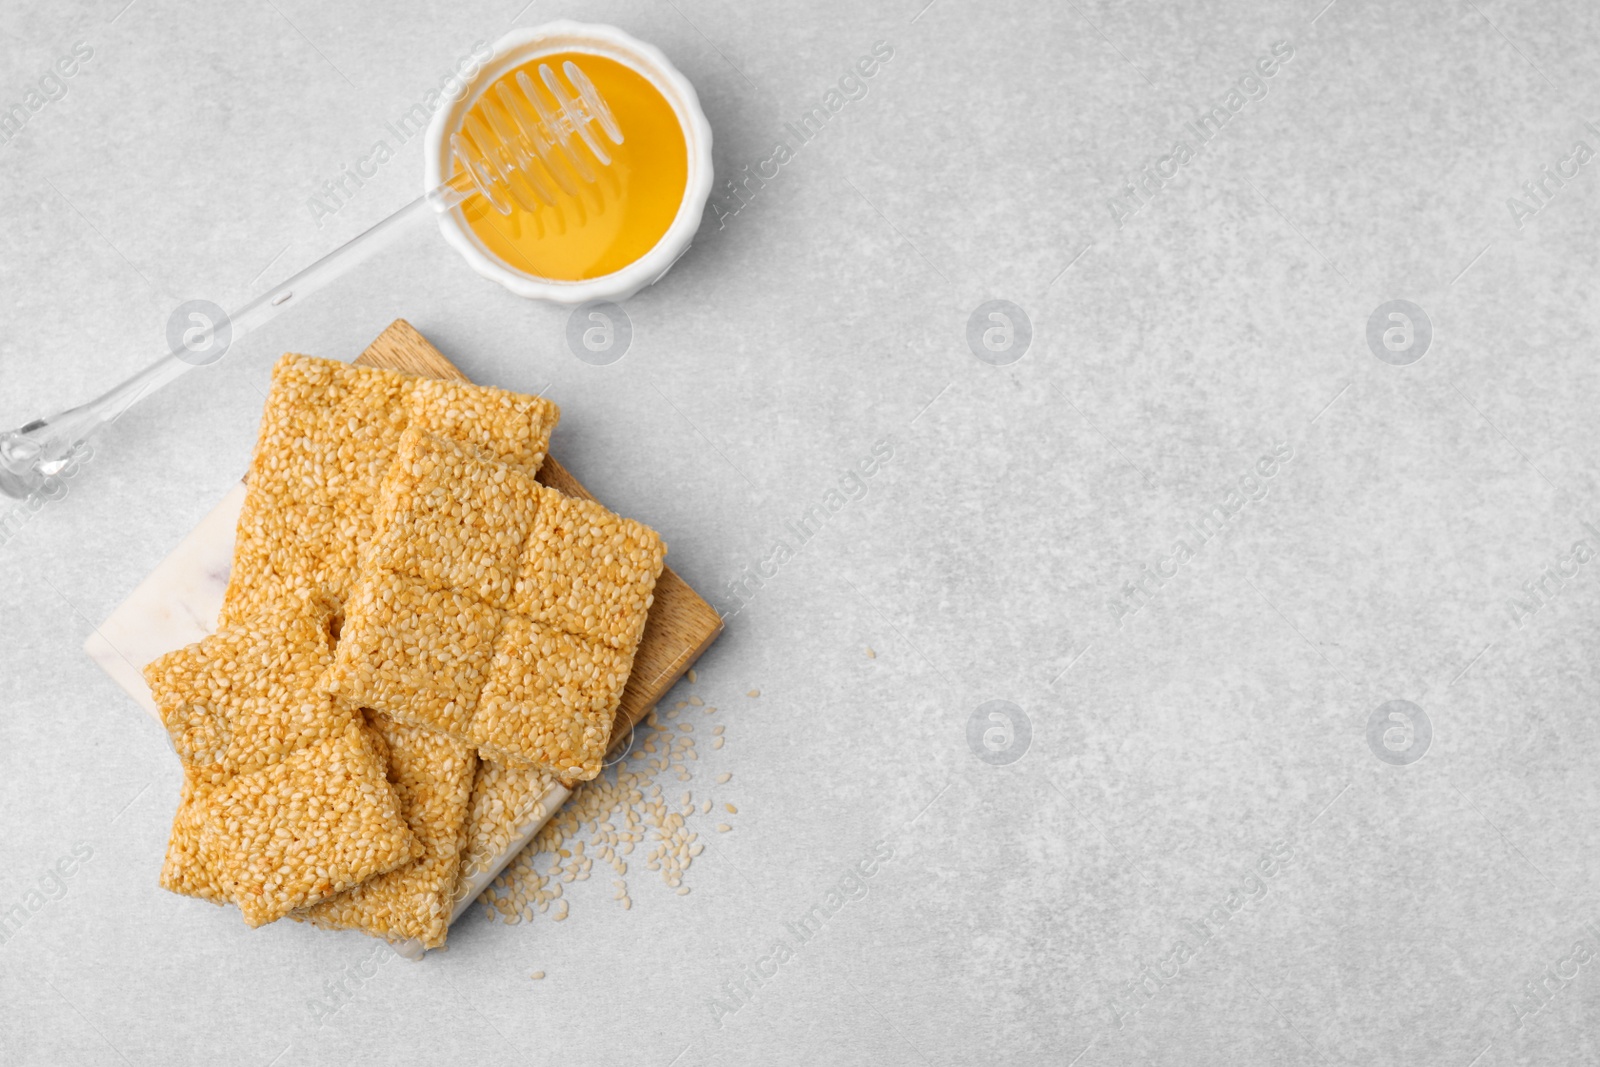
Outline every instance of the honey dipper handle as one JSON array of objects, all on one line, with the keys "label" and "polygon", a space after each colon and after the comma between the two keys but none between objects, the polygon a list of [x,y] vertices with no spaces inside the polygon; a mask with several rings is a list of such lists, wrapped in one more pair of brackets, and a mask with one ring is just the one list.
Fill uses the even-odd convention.
[{"label": "honey dipper handle", "polygon": [[[370,256],[415,220],[443,212],[474,195],[482,195],[495,210],[509,215],[514,201],[530,212],[560,201],[559,187],[568,197],[577,194],[576,182],[594,182],[593,163],[605,168],[613,161],[592,126],[617,146],[625,140],[610,107],[583,71],[570,61],[563,63],[564,85],[547,63],[539,66],[542,89],[520,70],[513,89],[506,79],[494,85],[501,111],[468,112],[463,129],[450,137],[458,166],[454,176],[272,289],[231,313],[201,300],[180,306],[168,324],[169,351],[164,357],[90,403],[33,421],[0,435],[0,494],[20,498],[58,492],[89,438],[147,396],[196,367],[218,361],[233,343],[289,306],[298,303]],[[589,155],[577,150],[580,140]]]},{"label": "honey dipper handle", "polygon": [[149,395],[191,370],[218,361],[234,342],[344,274],[382,248],[418,219],[433,217],[469,196],[470,186],[453,181],[422,195],[342,246],[230,313],[196,309],[168,328],[170,349],[163,357],[91,402],[47,417],[34,419],[16,430],[0,433],[0,494],[20,498],[59,491],[61,479],[72,474],[73,464],[95,433]]}]

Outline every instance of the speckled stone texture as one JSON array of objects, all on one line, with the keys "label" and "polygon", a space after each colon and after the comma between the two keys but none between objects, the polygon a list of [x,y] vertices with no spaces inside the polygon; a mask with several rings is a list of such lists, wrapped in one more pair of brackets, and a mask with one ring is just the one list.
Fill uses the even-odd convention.
[{"label": "speckled stone texture", "polygon": [[[22,104],[26,123],[0,118],[0,424],[13,425],[91,396],[164,350],[168,315],[191,297],[235,308],[418,195],[422,139],[397,136],[397,120],[503,31],[565,16],[612,22],[662,48],[696,85],[714,130],[719,184],[693,247],[662,281],[626,303],[621,359],[568,348],[593,322],[519,300],[475,275],[435,233],[422,231],[116,422],[54,500],[4,519],[0,743],[0,1061],[23,1064],[518,1062],[700,1065],[877,1064],[1568,1066],[1600,1060],[1600,558],[1600,344],[1600,7],[1585,1],[904,2],[487,4],[62,5],[20,0],[0,10],[0,110]],[[421,965],[393,959],[369,938],[281,922],[252,932],[222,910],[157,888],[180,773],[161,733],[81,651],[84,637],[236,482],[248,463],[273,362],[285,350],[347,359],[403,315],[476,381],[553,399],[564,412],[550,448],[608,507],[661,531],[676,569],[729,616],[695,686],[728,729],[695,774],[729,772],[740,815],[689,872],[685,897],[641,878],[624,912],[603,877],[565,887],[572,917],[509,928],[469,914]]]}]

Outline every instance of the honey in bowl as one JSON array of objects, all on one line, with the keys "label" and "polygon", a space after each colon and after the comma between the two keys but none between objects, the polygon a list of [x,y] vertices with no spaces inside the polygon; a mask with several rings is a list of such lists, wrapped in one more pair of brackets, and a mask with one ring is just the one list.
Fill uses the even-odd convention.
[{"label": "honey in bowl", "polygon": [[[618,61],[590,53],[561,52],[543,55],[501,76],[514,79],[519,69],[538,85],[541,64],[559,70],[567,60],[578,65],[608,105],[624,138],[621,144],[604,143],[611,165],[601,165],[577,137],[572,142],[596,176],[593,182],[576,182],[577,195],[564,195],[532,212],[513,199],[509,216],[501,214],[483,197],[472,197],[459,208],[466,222],[485,249],[515,271],[544,279],[576,281],[598,278],[624,268],[650,251],[671,226],[685,194],[688,165],[685,137],[673,107],[649,79]],[[472,107],[481,119],[492,124],[501,105],[492,92],[485,92]]]}]

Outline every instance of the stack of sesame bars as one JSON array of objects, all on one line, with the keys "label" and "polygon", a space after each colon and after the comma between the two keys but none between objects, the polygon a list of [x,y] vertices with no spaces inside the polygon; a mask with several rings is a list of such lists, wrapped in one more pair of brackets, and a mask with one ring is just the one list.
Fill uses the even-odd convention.
[{"label": "stack of sesame bars", "polygon": [[185,774],[160,882],[171,891],[237,906],[251,927],[287,917],[434,948],[444,943],[467,856],[510,839],[510,821],[556,781],[571,783],[597,777],[667,551],[657,534],[594,503],[565,496],[535,481],[560,411],[541,397],[288,354],[275,367],[241,512],[229,585],[215,635],[152,662],[145,673]]}]

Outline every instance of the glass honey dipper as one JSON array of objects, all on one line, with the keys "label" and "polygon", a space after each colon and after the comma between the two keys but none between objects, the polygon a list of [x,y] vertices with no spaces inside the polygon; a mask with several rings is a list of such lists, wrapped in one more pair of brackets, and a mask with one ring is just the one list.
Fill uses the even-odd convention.
[{"label": "glass honey dipper", "polygon": [[21,499],[44,489],[72,463],[91,436],[147,396],[194,368],[220,359],[230,344],[363,262],[418,219],[431,219],[479,195],[501,215],[509,215],[516,206],[533,213],[545,207],[582,207],[582,196],[613,163],[605,142],[621,146],[624,136],[607,102],[577,64],[568,59],[558,73],[548,64],[538,65],[539,85],[522,68],[502,76],[485,89],[449,140],[456,167],[453,176],[282,283],[227,314],[190,313],[189,323],[169,326],[168,353],[93,401],[0,433],[0,494]]}]

